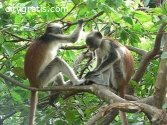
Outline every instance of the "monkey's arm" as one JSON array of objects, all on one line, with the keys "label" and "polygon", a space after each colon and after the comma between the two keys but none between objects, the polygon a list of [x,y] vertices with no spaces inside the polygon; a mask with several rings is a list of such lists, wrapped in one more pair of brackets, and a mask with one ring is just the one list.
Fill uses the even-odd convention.
[{"label": "monkey's arm", "polygon": [[120,57],[119,53],[117,51],[114,47],[111,46],[111,50],[110,48],[111,52],[110,51],[107,57],[94,71],[88,72],[85,76],[85,78],[87,78],[93,75],[96,76],[94,75],[98,75],[102,73],[111,67]]},{"label": "monkey's arm", "polygon": [[96,55],[97,61],[97,63],[95,68],[94,69],[94,70],[98,69],[98,68],[102,62],[102,58],[101,57],[97,57]]},{"label": "monkey's arm", "polygon": [[83,25],[82,27],[83,23],[83,19],[79,19],[81,20],[78,20],[78,24],[76,28],[75,29],[72,34],[68,35],[58,34],[48,33],[48,34],[50,37],[51,38],[54,40],[55,39],[56,40],[60,40],[62,44],[63,43],[74,43],[78,40],[80,33],[81,29],[82,31]]}]

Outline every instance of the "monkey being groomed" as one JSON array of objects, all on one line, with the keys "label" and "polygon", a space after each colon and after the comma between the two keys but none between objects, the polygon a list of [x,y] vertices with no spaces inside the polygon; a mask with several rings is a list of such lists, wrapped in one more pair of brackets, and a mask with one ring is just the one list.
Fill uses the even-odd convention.
[{"label": "monkey being groomed", "polygon": [[[133,57],[132,56],[129,50],[124,46],[116,41],[111,39],[108,37],[102,37],[102,34],[99,32],[94,31],[90,33],[89,33],[86,38],[86,44],[89,50],[91,51],[95,51],[97,62],[97,64],[94,70],[89,72],[85,75],[85,77],[88,83],[90,82],[94,82],[94,83],[103,85],[108,86],[118,91],[118,95],[123,98],[125,98],[125,90],[126,86],[130,80],[133,73],[134,67]],[[128,125],[127,119],[126,118],[126,114],[123,112],[121,112],[121,117],[123,125]]]}]

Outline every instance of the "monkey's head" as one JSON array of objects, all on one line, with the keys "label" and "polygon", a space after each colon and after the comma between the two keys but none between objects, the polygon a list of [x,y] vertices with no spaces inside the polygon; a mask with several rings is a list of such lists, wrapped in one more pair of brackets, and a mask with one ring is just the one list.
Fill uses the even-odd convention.
[{"label": "monkey's head", "polygon": [[98,47],[99,49],[99,47],[101,43],[102,35],[100,32],[94,31],[90,33],[89,33],[86,38],[86,44],[89,50],[92,51],[96,50]]},{"label": "monkey's head", "polygon": [[45,33],[49,33],[58,34],[63,34],[62,30],[61,29],[62,25],[57,23],[49,23],[47,26]]}]

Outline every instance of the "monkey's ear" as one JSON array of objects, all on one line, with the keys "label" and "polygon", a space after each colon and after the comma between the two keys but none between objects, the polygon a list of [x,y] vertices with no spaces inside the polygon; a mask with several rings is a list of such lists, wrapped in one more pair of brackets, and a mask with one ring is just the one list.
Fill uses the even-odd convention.
[{"label": "monkey's ear", "polygon": [[99,38],[101,39],[102,38],[102,34],[99,32],[95,32],[94,35]]}]

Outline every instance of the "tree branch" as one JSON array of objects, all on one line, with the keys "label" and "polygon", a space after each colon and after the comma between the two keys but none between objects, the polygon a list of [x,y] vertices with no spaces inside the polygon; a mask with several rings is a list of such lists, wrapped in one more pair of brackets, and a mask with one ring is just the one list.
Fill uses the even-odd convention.
[{"label": "tree branch", "polygon": [[25,41],[31,41],[31,39],[25,38],[23,38],[10,32],[6,31],[5,30],[6,33],[14,37],[18,38],[18,40],[14,40],[8,41],[6,42],[12,42]]},{"label": "tree branch", "polygon": [[156,55],[160,50],[161,38],[162,40],[163,32],[164,31],[166,24],[167,26],[167,23],[163,23],[160,28],[156,37],[155,44],[154,43],[154,48],[150,51],[146,53],[143,57],[141,61],[138,69],[132,79],[137,82],[139,82],[142,77],[144,74],[146,70],[148,65],[149,65],[151,59],[155,56],[156,56]]},{"label": "tree branch", "polygon": [[[88,22],[92,20],[93,20],[98,17],[104,13],[104,11],[102,11],[100,12],[88,19],[84,19],[83,22]],[[67,27],[64,29],[69,29],[67,28],[73,25],[75,25],[79,22],[65,22],[68,24],[62,27]]]},{"label": "tree branch", "polygon": [[142,50],[132,46],[126,46],[128,49],[132,51],[137,53],[138,54],[142,56],[143,56],[148,52],[146,50]]},{"label": "tree branch", "polygon": [[53,87],[37,88],[27,86],[22,84],[23,83],[17,82],[17,81],[6,76],[1,73],[0,72],[0,77],[1,77],[17,85],[26,89],[32,90],[35,91],[51,91],[55,90],[62,91],[73,91],[88,92],[93,94],[101,98],[106,102],[110,104],[112,104],[106,108],[103,112],[103,114],[101,117],[105,115],[109,111],[112,109],[116,109],[127,112],[144,112],[148,117],[151,121],[157,123],[161,121],[162,122],[166,122],[166,117],[164,111],[156,108],[152,106],[147,104],[130,102],[123,99],[117,95],[110,91],[110,88],[100,85],[95,84],[91,85],[83,86],[59,86]]},{"label": "tree branch", "polygon": [[[156,107],[161,109],[163,104],[164,104],[166,96],[166,92],[167,82],[166,78],[167,76],[166,77],[167,72],[167,68],[166,61],[167,63],[167,58],[161,58],[161,59],[160,63],[157,77],[155,86],[154,99],[154,103]],[[165,41],[166,39],[165,45],[163,51],[163,52],[167,52],[167,33],[165,36]]]},{"label": "tree branch", "polygon": [[3,125],[3,121],[10,117],[16,113],[18,112],[16,111],[12,111],[12,112],[8,114],[2,118],[0,118],[0,125]]},{"label": "tree branch", "polygon": [[86,45],[81,45],[83,46],[61,46],[60,50],[61,49],[68,50],[78,50],[87,48]]},{"label": "tree branch", "polygon": [[104,109],[103,111],[101,110],[93,117],[94,119],[91,118],[87,123],[86,125],[93,125],[89,123],[94,123],[98,120],[103,117],[107,114],[112,110],[116,109],[117,110],[122,110],[120,111],[135,113],[140,112],[144,112],[148,117],[149,118],[150,118],[151,123],[153,123],[157,125],[160,123],[166,123],[165,111],[163,110],[161,110],[149,105],[141,103],[132,103],[128,102],[124,103],[113,103]]},{"label": "tree branch", "polygon": [[63,91],[84,91],[91,92],[92,90],[91,86],[67,86],[69,85],[63,86],[56,86],[52,87],[38,88],[28,86],[21,83],[7,76],[2,74],[3,73],[0,73],[0,77],[1,77],[6,80],[12,83],[25,89],[31,90],[34,91],[52,91],[56,90]]}]

